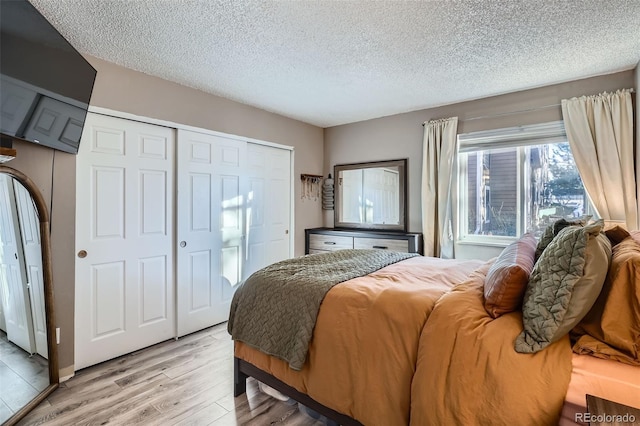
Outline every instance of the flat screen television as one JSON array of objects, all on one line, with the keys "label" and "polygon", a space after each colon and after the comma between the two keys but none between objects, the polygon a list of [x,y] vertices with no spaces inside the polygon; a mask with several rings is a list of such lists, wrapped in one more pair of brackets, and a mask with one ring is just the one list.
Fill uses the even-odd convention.
[{"label": "flat screen television", "polygon": [[77,154],[89,103],[96,75],[96,71],[39,12],[35,7],[25,0],[0,0],[0,95],[1,99],[0,130],[4,137],[22,139],[73,154]]}]

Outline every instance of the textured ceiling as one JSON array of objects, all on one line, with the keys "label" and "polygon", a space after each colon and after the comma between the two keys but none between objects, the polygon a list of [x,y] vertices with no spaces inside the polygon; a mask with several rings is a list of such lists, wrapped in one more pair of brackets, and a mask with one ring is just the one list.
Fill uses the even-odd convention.
[{"label": "textured ceiling", "polygon": [[640,0],[361,1],[127,0],[29,0],[80,51],[129,68],[323,127],[327,127],[634,68],[640,58]]}]

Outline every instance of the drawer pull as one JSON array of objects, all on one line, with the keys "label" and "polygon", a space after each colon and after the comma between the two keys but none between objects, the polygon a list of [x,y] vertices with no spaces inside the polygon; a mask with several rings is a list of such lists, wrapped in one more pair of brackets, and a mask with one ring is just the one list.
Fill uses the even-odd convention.
[{"label": "drawer pull", "polygon": [[326,241],[323,243],[326,245],[336,245],[336,242]]},{"label": "drawer pull", "polygon": [[371,247],[374,249],[388,249],[388,247],[386,246],[381,246],[375,245]]}]

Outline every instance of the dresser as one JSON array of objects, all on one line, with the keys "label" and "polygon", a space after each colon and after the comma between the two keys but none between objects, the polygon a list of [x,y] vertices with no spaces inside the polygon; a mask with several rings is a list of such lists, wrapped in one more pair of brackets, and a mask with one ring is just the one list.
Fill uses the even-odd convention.
[{"label": "dresser", "polygon": [[347,230],[332,228],[314,228],[305,230],[305,254],[310,254],[319,253],[344,249],[376,249],[415,253],[423,253],[422,233],[391,232],[379,231],[351,230]]}]

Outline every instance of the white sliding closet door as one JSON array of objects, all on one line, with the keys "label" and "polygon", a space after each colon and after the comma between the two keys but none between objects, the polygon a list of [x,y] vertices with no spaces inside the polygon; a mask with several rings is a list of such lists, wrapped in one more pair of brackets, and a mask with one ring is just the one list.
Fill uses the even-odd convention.
[{"label": "white sliding closet door", "polygon": [[208,134],[179,130],[177,183],[178,189],[177,227],[179,244],[177,258],[177,307],[178,337],[228,320],[231,298],[238,285],[252,273],[268,264],[290,257],[291,185],[291,151]]},{"label": "white sliding closet door", "polygon": [[177,232],[179,244],[177,254],[177,323],[178,337],[227,320],[232,296],[241,280],[243,267],[244,213],[246,202],[246,142],[192,131],[178,130],[178,159],[177,182],[178,189]]},{"label": "white sliding closet door", "polygon": [[173,229],[174,189],[173,179],[174,165],[174,129],[92,113],[88,113],[77,159],[76,222],[75,368],[79,369],[148,346],[175,336]]},{"label": "white sliding closet door", "polygon": [[247,172],[249,183],[247,198],[246,248],[245,267],[243,277],[245,279],[254,272],[272,263],[291,257],[290,252],[291,195],[291,151],[274,147],[248,143],[248,168]]}]

